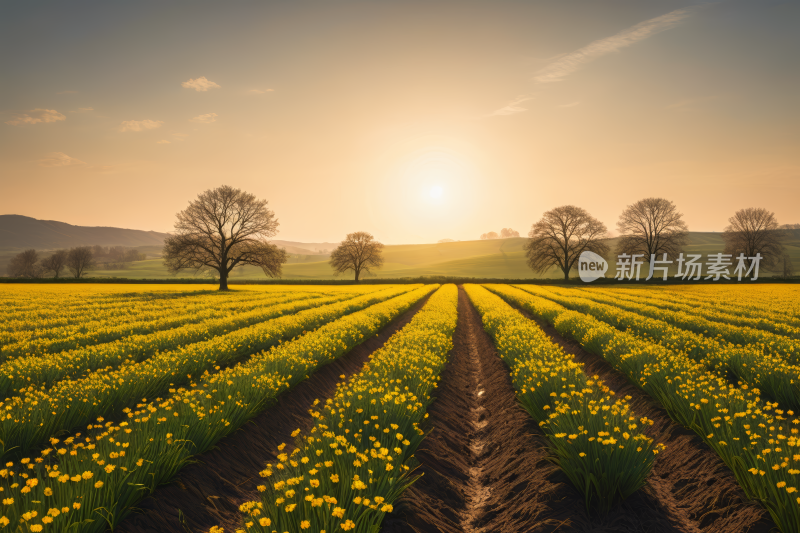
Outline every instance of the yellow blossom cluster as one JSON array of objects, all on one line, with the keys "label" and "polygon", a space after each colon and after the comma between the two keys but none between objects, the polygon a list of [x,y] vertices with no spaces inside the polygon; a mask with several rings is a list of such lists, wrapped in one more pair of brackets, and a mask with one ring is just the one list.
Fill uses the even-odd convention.
[{"label": "yellow blossom cluster", "polygon": [[413,453],[424,437],[420,424],[426,416],[425,411],[451,349],[457,318],[457,288],[446,284],[436,292],[406,326],[390,338],[382,348],[373,354],[361,372],[339,383],[335,395],[323,402],[317,400],[311,410],[315,425],[305,434],[295,431],[296,445],[291,451],[284,443],[278,447],[277,461],[268,465],[259,475],[265,480],[258,488],[262,495],[261,501],[244,503],[241,508],[245,530],[262,532],[347,531],[377,531],[385,514],[393,511],[395,501],[403,490],[414,481],[408,477]]},{"label": "yellow blossom cluster", "polygon": [[[390,321],[433,290],[436,286],[404,287],[399,296],[366,301],[361,307],[348,307],[349,314],[303,335],[292,341],[255,355],[245,362],[225,370],[216,367],[213,374],[206,372],[187,388],[170,388],[168,397],[138,403],[131,409],[123,409],[124,421],[116,424],[101,417],[87,425],[86,433],[76,433],[66,439],[51,438],[48,447],[33,459],[22,459],[18,464],[9,461],[5,470],[0,470],[0,495],[4,498],[3,519],[16,523],[28,516],[27,527],[59,531],[85,520],[103,521],[109,517],[102,510],[113,509],[113,518],[117,523],[147,494],[147,490],[130,490],[131,485],[152,490],[159,484],[168,481],[192,455],[203,452],[262,410],[282,392],[304,379],[322,365],[344,353],[378,331]],[[61,510],[61,515],[54,515],[50,509]]]},{"label": "yellow blossom cluster", "polygon": [[513,381],[520,402],[538,423],[550,442],[558,464],[578,490],[585,495],[587,507],[605,512],[616,502],[626,498],[642,487],[651,471],[655,455],[664,448],[662,444],[656,444],[642,432],[653,421],[634,415],[627,402],[628,398],[617,398],[595,375],[592,379],[584,373],[582,367],[559,346],[553,343],[536,323],[526,318],[496,295],[477,285],[466,285],[465,289],[481,316],[485,330],[493,337],[499,354],[510,368]]},{"label": "yellow blossom cluster", "polygon": [[158,352],[172,351],[186,345],[201,341],[274,318],[315,306],[333,303],[352,297],[349,293],[322,295],[315,293],[303,292],[298,294],[267,293],[243,306],[238,302],[223,304],[217,299],[206,304],[218,317],[210,319],[208,314],[201,313],[187,321],[185,316],[170,323],[171,328],[161,328],[148,334],[133,334],[112,342],[107,342],[52,354],[26,356],[9,359],[0,366],[0,397],[6,397],[31,386],[43,385],[48,386],[66,378],[79,376],[85,372],[131,364],[145,360]]},{"label": "yellow blossom cluster", "polygon": [[[597,291],[519,286],[522,290],[553,301],[569,309],[585,313],[645,340],[656,342],[672,351],[682,352],[708,369],[714,371],[721,376],[733,375],[739,380],[751,386],[757,387],[770,397],[786,407],[800,409],[800,366],[789,363],[780,356],[771,354],[760,344],[733,344],[721,336],[714,338],[669,324],[666,320],[655,318],[655,307],[638,304],[634,302],[618,303],[616,298]],[[641,309],[643,314],[626,309]],[[667,316],[671,313],[661,313]]]},{"label": "yellow blossom cluster", "polygon": [[59,381],[48,389],[31,386],[18,392],[15,396],[0,402],[0,439],[3,455],[8,449],[19,448],[24,452],[36,446],[58,431],[71,430],[83,426],[99,416],[109,416],[131,405],[132,399],[150,397],[161,394],[170,386],[189,384],[214,368],[233,363],[254,353],[271,347],[350,313],[409,291],[413,285],[375,289],[365,295],[338,301],[343,297],[334,297],[335,304],[315,305],[323,302],[305,300],[289,306],[313,307],[296,313],[278,317],[169,351],[159,352],[143,361],[126,364],[115,369],[100,369],[79,379],[66,379]]},{"label": "yellow blossom cluster", "polygon": [[657,343],[619,330],[590,316],[569,310],[552,301],[512,287],[488,284],[490,290],[552,324],[561,335],[580,343],[588,350],[602,357],[661,404],[673,419],[697,433],[720,457],[732,471],[747,495],[762,502],[783,533],[800,531],[800,441],[800,421],[793,412],[761,398],[760,391],[745,384],[732,385],[724,378],[706,369],[702,362],[696,362],[683,352],[671,350]]}]

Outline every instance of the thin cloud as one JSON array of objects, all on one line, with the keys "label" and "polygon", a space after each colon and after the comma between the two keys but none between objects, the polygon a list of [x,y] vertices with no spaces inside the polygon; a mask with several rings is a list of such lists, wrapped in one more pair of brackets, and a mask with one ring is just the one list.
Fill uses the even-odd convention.
[{"label": "thin cloud", "polygon": [[77,165],[84,165],[86,163],[76,158],[74,158],[62,152],[52,152],[39,161],[39,165],[45,167],[59,167]]},{"label": "thin cloud", "polygon": [[138,121],[133,121],[122,121],[120,128],[120,132],[125,132],[129,131],[138,132],[151,129],[155,129],[160,127],[165,123],[162,121],[146,120]]},{"label": "thin cloud", "polygon": [[170,144],[171,142],[171,141],[164,139],[163,139],[156,142],[158,144]]},{"label": "thin cloud", "polygon": [[207,124],[215,122],[218,115],[215,113],[204,114],[190,119],[191,122]]},{"label": "thin cloud", "polygon": [[199,92],[205,92],[213,88],[220,88],[220,85],[207,79],[204,75],[200,77],[195,79],[190,79],[187,81],[181,83],[182,87],[187,88],[194,89]]},{"label": "thin cloud", "polygon": [[516,98],[503,107],[493,112],[488,116],[500,116],[511,115],[527,111],[527,108],[521,107],[518,105],[524,102],[532,99],[532,97],[523,95]]},{"label": "thin cloud", "polygon": [[[613,36],[597,40],[573,52],[559,56],[552,62],[537,72],[533,80],[538,84],[545,84],[561,81],[569,75],[577,71],[584,65],[607,54],[618,51],[656,34],[674,27],[683,21],[692,14],[694,8],[687,8],[674,10],[666,14],[644,21],[622,31]],[[487,116],[493,116],[512,115],[528,110],[518,105],[532,97],[527,95],[521,95],[505,106]],[[571,103],[558,107],[573,107],[580,102]]]},{"label": "thin cloud", "polygon": [[82,107],[75,110],[69,112],[74,113],[81,113],[95,110],[91,107]]},{"label": "thin cloud", "polygon": [[263,90],[259,89],[251,89],[248,91],[246,91],[250,94],[263,94],[275,91],[272,89],[267,89]]},{"label": "thin cloud", "polygon": [[550,83],[560,81],[593,60],[634,44],[656,34],[674,27],[684,20],[691,14],[692,10],[687,8],[675,10],[663,15],[642,22],[622,31],[611,37],[597,40],[586,46],[564,56],[540,70],[533,79],[538,83]]},{"label": "thin cloud", "polygon": [[55,110],[37,108],[24,113],[20,113],[15,115],[9,120],[4,123],[16,126],[27,124],[48,123],[66,120],[66,116]]}]

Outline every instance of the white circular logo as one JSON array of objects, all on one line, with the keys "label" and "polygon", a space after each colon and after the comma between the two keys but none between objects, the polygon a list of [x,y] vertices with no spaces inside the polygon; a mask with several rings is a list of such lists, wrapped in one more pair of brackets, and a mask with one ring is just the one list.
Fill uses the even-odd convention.
[{"label": "white circular logo", "polygon": [[578,262],[578,270],[581,280],[585,282],[591,282],[604,276],[608,268],[608,264],[604,258],[594,252],[588,251],[581,252]]}]

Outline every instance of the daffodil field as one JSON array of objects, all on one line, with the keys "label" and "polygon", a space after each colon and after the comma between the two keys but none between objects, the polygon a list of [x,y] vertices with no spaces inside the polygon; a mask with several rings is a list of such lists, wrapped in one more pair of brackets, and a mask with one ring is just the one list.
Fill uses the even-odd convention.
[{"label": "daffodil field", "polygon": [[[800,421],[792,410],[762,398],[758,389],[741,382],[735,384],[713,371],[680,348],[667,346],[615,328],[608,323],[559,305],[556,297],[543,298],[544,289],[532,286],[518,288],[502,285],[491,285],[489,289],[541,319],[552,324],[562,336],[578,341],[585,349],[602,357],[663,406],[674,420],[697,433],[719,456],[732,471],[747,496],[762,502],[782,532],[800,531],[800,441],[798,437]],[[563,291],[548,291],[555,295]]]},{"label": "daffodil field", "polygon": [[254,531],[313,531],[318,532],[378,530],[384,515],[393,511],[393,505],[405,487],[414,480],[409,475],[411,460],[424,435],[420,426],[441,372],[447,361],[457,320],[457,291],[455,286],[447,285],[438,290],[409,324],[373,355],[362,371],[339,385],[334,396],[315,404],[313,408],[314,426],[304,434],[296,430],[297,446],[289,453],[279,454],[277,463],[267,465],[260,475],[265,481],[259,488],[263,495],[261,501],[247,502],[241,505],[246,529]]},{"label": "daffodil field", "polygon": [[558,346],[550,341],[537,325],[524,317],[501,299],[480,286],[466,285],[466,291],[481,315],[485,328],[494,339],[499,353],[508,364],[519,400],[546,434],[560,467],[586,498],[586,504],[607,512],[616,501],[623,500],[642,487],[651,470],[655,456],[662,448],[641,432],[642,427],[653,423],[645,417],[637,417],[626,403],[627,398],[617,398],[596,376],[591,378]]},{"label": "daffodil field", "polygon": [[[415,514],[414,485],[428,480],[449,492],[447,475],[432,473],[431,452],[417,456],[443,424],[434,407],[440,396],[467,394],[464,384],[448,387],[458,374],[487,380],[481,357],[494,359],[506,372],[487,394],[498,394],[503,386],[543,445],[578,504],[569,511],[593,518],[632,511],[623,503],[643,494],[666,494],[663,484],[653,491],[658,466],[671,451],[663,442],[664,424],[685,429],[729,475],[746,499],[759,503],[766,520],[784,533],[800,531],[800,317],[800,288],[790,285],[569,286],[484,284],[284,285],[240,286],[222,293],[198,285],[0,284],[0,532],[134,532],[137,510],[149,495],[156,497],[190,466],[212,460],[212,451],[250,432],[253,418],[268,416],[323,373],[330,387],[306,399],[281,438],[239,484],[243,486],[228,503],[227,521],[202,531],[276,533],[377,533]],[[501,475],[464,472],[457,483],[473,483],[467,493],[491,495]],[[479,531],[464,517],[504,506],[495,500],[485,511],[455,507],[445,512],[457,529]],[[210,500],[204,496],[196,505],[176,504],[174,516],[201,515]],[[565,346],[574,346],[612,373],[599,375]],[[485,433],[469,433],[466,420],[464,433],[492,449]],[[350,361],[350,375],[329,374],[343,361]],[[535,447],[527,430],[515,435],[524,446]],[[184,524],[165,524],[163,531],[195,530]],[[476,471],[474,455],[454,461]],[[522,461],[516,468],[536,471],[542,464]],[[641,397],[663,414],[642,411]],[[494,415],[488,426],[507,424],[503,417]],[[617,391],[621,381],[638,400]],[[522,484],[510,494],[531,494]],[[519,495],[505,503],[524,506]]]}]

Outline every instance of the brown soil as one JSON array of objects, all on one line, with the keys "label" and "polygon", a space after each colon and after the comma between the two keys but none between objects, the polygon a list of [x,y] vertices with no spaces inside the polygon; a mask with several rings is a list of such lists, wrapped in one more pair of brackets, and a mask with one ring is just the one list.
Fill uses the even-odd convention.
[{"label": "brown soil", "polygon": [[284,442],[291,445],[294,441],[290,434],[297,428],[310,429],[312,420],[308,411],[314,399],[332,397],[341,375],[349,376],[359,371],[372,353],[382,347],[390,337],[408,323],[429,298],[425,297],[405,313],[390,323],[376,336],[369,339],[340,358],[320,369],[305,380],[279,397],[277,403],[254,418],[235,433],[221,440],[214,449],[198,457],[196,463],[186,466],[171,483],[160,487],[139,506],[141,512],[132,515],[121,524],[117,531],[129,533],[183,533],[206,532],[214,525],[222,526],[225,531],[234,531],[242,525],[238,508],[242,502],[260,499],[256,487],[259,483],[258,471],[263,470],[265,463],[275,461],[276,446]]},{"label": "brown soil", "polygon": [[437,398],[428,410],[433,430],[418,451],[420,479],[404,495],[395,512],[384,521],[382,533],[414,533],[565,532],[701,532],[706,533],[765,532],[774,526],[761,506],[745,498],[728,468],[696,436],[674,423],[646,394],[630,385],[624,377],[609,367],[603,360],[564,340],[548,325],[539,323],[550,337],[585,366],[587,374],[598,375],[618,394],[631,395],[634,411],[655,421],[648,434],[668,447],[659,456],[646,487],[601,518],[586,512],[583,497],[571,486],[563,473],[548,460],[547,442],[538,427],[516,401],[508,369],[496,353],[490,337],[482,330],[480,318],[463,291],[459,290],[459,319],[450,361],[442,375]]}]

